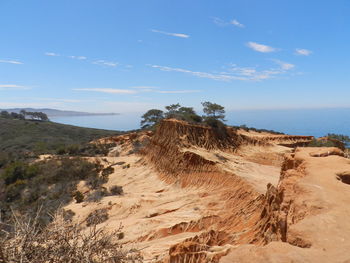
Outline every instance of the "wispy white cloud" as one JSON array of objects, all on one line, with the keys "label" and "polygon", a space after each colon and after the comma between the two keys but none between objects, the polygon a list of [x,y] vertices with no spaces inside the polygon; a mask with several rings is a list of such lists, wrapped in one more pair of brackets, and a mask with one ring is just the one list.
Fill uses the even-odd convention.
[{"label": "wispy white cloud", "polygon": [[254,42],[249,42],[248,41],[247,46],[255,51],[264,53],[268,53],[277,51],[279,50],[270,46],[265,45]]},{"label": "wispy white cloud", "polygon": [[182,38],[189,38],[190,36],[186,34],[180,33],[172,33],[158,30],[154,29],[151,29],[152,32],[157,33],[158,33],[170,36]]},{"label": "wispy white cloud", "polygon": [[84,56],[69,56],[69,58],[80,60],[85,60],[88,58]]},{"label": "wispy white cloud", "polygon": [[155,93],[170,94],[178,94],[193,93],[200,92],[200,90],[163,90],[157,87],[141,86],[137,87],[132,87],[132,89],[136,89],[140,91],[141,92],[151,92]]},{"label": "wispy white cloud", "polygon": [[48,56],[61,56],[59,54],[52,52],[46,52],[45,55]]},{"label": "wispy white cloud", "polygon": [[172,94],[182,94],[189,93],[200,92],[200,90],[166,90],[155,87],[145,86],[135,86],[137,87],[133,87],[126,89],[122,89],[102,88],[77,88],[72,90],[79,91],[88,91],[105,93],[114,94],[132,94],[147,93],[151,93]]},{"label": "wispy white cloud", "polygon": [[0,86],[0,90],[28,90],[32,88],[24,86],[23,86],[12,84],[1,84]]},{"label": "wispy white cloud", "polygon": [[137,91],[129,89],[121,89],[103,88],[77,88],[72,90],[77,91],[87,91],[104,93],[113,94],[136,94],[137,92]]},{"label": "wispy white cloud", "polygon": [[17,64],[24,64],[22,62],[15,60],[0,60],[0,63]]},{"label": "wispy white cloud", "polygon": [[85,56],[80,56],[70,55],[72,56],[61,55],[54,53],[50,52],[46,52],[45,55],[50,56],[61,56],[65,58],[67,58],[84,61],[87,63],[90,63],[102,66],[108,67],[112,67],[123,66],[126,70],[130,70],[133,66],[128,64],[121,64],[117,62],[104,60],[100,59],[94,59],[96,60],[89,59]]},{"label": "wispy white cloud", "polygon": [[260,81],[275,78],[278,76],[286,75],[289,71],[296,67],[294,66],[296,65],[289,63],[285,62],[275,59],[271,60],[279,66],[278,68],[272,67],[265,69],[261,70],[256,67],[238,67],[237,65],[233,64],[228,68],[228,72],[225,74],[229,74],[232,73],[235,75],[243,77],[248,81]]},{"label": "wispy white cloud", "polygon": [[189,74],[197,77],[223,81],[229,81],[235,79],[241,79],[243,78],[221,74],[214,74],[205,72],[193,71],[185,69],[179,68],[174,68],[166,66],[152,65],[148,65],[152,67],[152,68],[156,68],[162,71],[177,72],[179,72]]},{"label": "wispy white cloud", "polygon": [[229,23],[237,27],[244,28],[245,26],[235,19],[234,19]]},{"label": "wispy white cloud", "polygon": [[303,49],[296,49],[295,52],[296,55],[299,55],[308,56],[312,54],[312,51],[311,50]]},{"label": "wispy white cloud", "polygon": [[226,26],[233,25],[237,27],[243,28],[246,26],[244,25],[237,20],[235,19],[232,20],[227,22],[223,20],[222,19],[217,17],[213,17],[212,19],[214,23],[215,24],[219,26]]},{"label": "wispy white cloud", "polygon": [[271,68],[261,70],[256,67],[240,67],[232,63],[228,68],[226,66],[226,71],[217,73],[211,73],[195,71],[180,68],[176,68],[165,66],[153,65],[149,65],[150,67],[158,69],[162,71],[173,72],[177,72],[186,74],[201,78],[205,78],[220,81],[224,81],[228,82],[236,80],[245,81],[260,81],[269,79],[274,78],[278,76],[287,74],[287,72],[293,69],[295,65],[278,60],[272,60],[280,66],[277,68],[269,67]]},{"label": "wispy white cloud", "polygon": [[157,87],[145,86],[134,86],[136,87],[131,87],[131,89],[135,89],[139,91],[146,92],[152,92],[158,89]]},{"label": "wispy white cloud", "polygon": [[38,97],[34,98],[30,98],[31,100],[44,101],[60,102],[71,103],[79,103],[84,101],[82,100],[73,99],[61,98],[43,98]]},{"label": "wispy white cloud", "polygon": [[115,67],[119,65],[119,63],[118,62],[114,62],[102,60],[99,60],[92,62],[94,64],[104,66]]},{"label": "wispy white cloud", "polygon": [[272,59],[272,61],[273,61],[281,67],[281,69],[286,70],[290,70],[294,68],[295,66],[295,65],[290,63],[284,62],[280,60],[276,59]]},{"label": "wispy white cloud", "polygon": [[261,81],[273,78],[277,75],[282,74],[281,70],[271,69],[263,70],[259,70],[255,68],[251,67],[238,67],[238,66],[234,64],[227,70],[229,71],[224,74],[233,74],[233,75],[241,77],[243,80],[248,81]]},{"label": "wispy white cloud", "polygon": [[212,19],[214,23],[215,24],[219,26],[226,26],[230,24],[221,19],[217,17],[213,17]]},{"label": "wispy white cloud", "polygon": [[195,93],[202,92],[199,90],[159,90],[161,91],[157,91],[157,93],[168,94],[180,94]]}]

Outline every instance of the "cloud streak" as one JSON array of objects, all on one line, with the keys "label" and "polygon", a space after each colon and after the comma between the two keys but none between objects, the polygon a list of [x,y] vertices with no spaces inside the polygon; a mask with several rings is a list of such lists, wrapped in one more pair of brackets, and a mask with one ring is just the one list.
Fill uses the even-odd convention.
[{"label": "cloud streak", "polygon": [[217,17],[213,17],[212,19],[213,19],[214,24],[216,24],[216,25],[224,27],[224,26],[228,26],[232,25],[240,28],[244,28],[246,26],[244,25],[238,21],[239,20],[234,19],[228,22],[225,21]]},{"label": "cloud streak", "polygon": [[231,24],[237,27],[244,28],[245,26],[235,19],[231,21],[230,24]]},{"label": "cloud streak", "polygon": [[176,37],[181,38],[188,38],[191,36],[186,34],[180,33],[172,33],[158,30],[154,29],[151,29],[151,32],[158,33],[165,35]]},{"label": "cloud streak", "polygon": [[273,61],[281,67],[281,69],[286,70],[290,70],[294,68],[295,66],[295,65],[290,63],[284,62],[280,60],[276,59],[271,60]]},{"label": "cloud streak", "polygon": [[0,60],[0,63],[17,64],[17,65],[24,64],[22,62],[15,60]]},{"label": "cloud streak", "polygon": [[46,52],[45,55],[48,56],[61,56],[59,54],[52,52]]},{"label": "cloud streak", "polygon": [[[111,61],[101,60],[103,59],[90,60],[85,56],[76,56],[72,55],[70,56],[66,56],[64,55],[63,57],[72,59],[84,61],[97,65],[111,67],[115,67],[119,65],[120,65],[120,63]],[[46,52],[45,55],[47,56],[56,57],[61,56],[61,55],[51,52]],[[132,67],[131,65],[126,65],[125,67],[128,69]]]},{"label": "cloud streak", "polygon": [[94,64],[103,66],[114,67],[118,66],[119,63],[118,62],[114,62],[102,60],[98,60],[91,63]]},{"label": "cloud streak", "polygon": [[24,86],[23,86],[12,84],[0,84],[0,91],[3,90],[28,90],[32,88]]},{"label": "cloud streak", "polygon": [[263,53],[269,53],[274,52],[279,50],[270,46],[265,45],[254,42],[249,42],[248,41],[247,46],[255,51]]},{"label": "cloud streak", "polygon": [[166,66],[153,65],[149,65],[153,68],[154,68],[158,69],[162,71],[173,72],[178,72],[187,74],[201,78],[205,78],[222,81],[229,81],[235,79],[239,80],[241,78],[233,76],[231,76],[223,74],[214,74],[205,72],[193,71],[185,69],[179,68],[174,68]]},{"label": "cloud streak", "polygon": [[200,90],[162,90],[156,87],[140,86],[136,87],[132,87],[128,89],[122,89],[102,88],[77,88],[72,90],[77,91],[85,91],[96,92],[112,94],[129,94],[150,93],[171,94],[180,94],[193,93],[200,92]]},{"label": "cloud streak", "polygon": [[180,94],[195,93],[202,92],[199,90],[179,90],[167,91],[164,90],[160,91],[156,91],[157,93],[168,94]]},{"label": "cloud streak", "polygon": [[85,60],[88,58],[84,56],[69,56],[69,58],[80,60]]},{"label": "cloud streak", "polygon": [[135,94],[138,92],[134,90],[123,89],[119,89],[105,88],[77,88],[72,90],[77,91],[83,91],[96,92],[112,94]]},{"label": "cloud streak", "polygon": [[312,54],[312,51],[311,50],[303,49],[296,49],[295,52],[296,55],[308,56]]},{"label": "cloud streak", "polygon": [[224,72],[216,73],[216,74],[204,72],[196,71],[192,71],[187,69],[168,67],[169,66],[148,65],[153,68],[168,72],[177,72],[186,74],[201,78],[205,78],[214,80],[218,81],[222,81],[229,82],[234,80],[247,81],[260,81],[275,78],[276,76],[285,74],[289,71],[293,69],[296,65],[278,60],[272,60],[280,66],[277,68],[271,68],[264,70],[259,70],[255,67],[240,67],[234,64],[233,64]]}]

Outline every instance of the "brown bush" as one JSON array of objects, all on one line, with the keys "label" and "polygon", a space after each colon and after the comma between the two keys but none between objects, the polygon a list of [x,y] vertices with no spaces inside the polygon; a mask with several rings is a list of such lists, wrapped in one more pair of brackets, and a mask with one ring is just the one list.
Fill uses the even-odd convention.
[{"label": "brown bush", "polygon": [[121,228],[111,233],[107,232],[102,228],[97,229],[96,224],[92,224],[89,228],[85,228],[82,224],[75,224],[70,221],[65,220],[61,210],[53,217],[53,221],[46,228],[40,228],[38,222],[39,214],[33,219],[13,215],[14,226],[12,231],[7,232],[4,236],[0,238],[0,262],[7,263],[41,263],[48,262],[57,263],[61,262],[74,263],[98,263],[102,262],[113,263],[136,262],[143,262],[141,257],[138,252],[124,251],[118,241],[121,232]]},{"label": "brown bush", "polygon": [[112,195],[122,195],[124,193],[123,190],[122,186],[121,186],[116,185],[112,186],[109,190]]},{"label": "brown bush", "polygon": [[106,208],[102,208],[104,209],[98,209],[89,214],[86,220],[87,227],[88,226],[97,225],[104,222],[108,220],[108,212]]}]

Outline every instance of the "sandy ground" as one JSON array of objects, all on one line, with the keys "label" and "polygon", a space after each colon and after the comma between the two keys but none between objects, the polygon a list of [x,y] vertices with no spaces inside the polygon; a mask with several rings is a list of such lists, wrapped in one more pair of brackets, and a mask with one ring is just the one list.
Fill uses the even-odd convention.
[{"label": "sandy ground", "polygon": [[[217,193],[201,187],[192,187],[182,188],[176,184],[168,184],[160,180],[158,173],[153,170],[151,166],[145,164],[141,157],[133,154],[129,156],[97,158],[90,158],[91,161],[99,160],[106,166],[123,161],[125,165],[114,165],[114,173],[109,176],[109,181],[103,186],[108,189],[114,185],[122,186],[124,191],[123,196],[111,196],[103,197],[98,203],[92,202],[72,203],[65,207],[76,213],[75,220],[82,221],[92,212],[103,207],[108,209],[109,219],[98,226],[114,230],[122,225],[125,236],[122,241],[126,248],[134,248],[143,250],[144,262],[151,262],[168,255],[168,251],[171,246],[179,243],[189,238],[200,234],[202,230],[207,230],[211,223],[211,217],[215,217],[225,205],[225,200],[220,200]],[[262,193],[266,192],[266,184],[270,182],[277,185],[281,167],[273,165],[263,165],[245,160],[242,156],[227,153],[219,151],[212,152],[199,148],[184,149],[195,152],[209,160],[213,160],[224,170],[232,172],[243,178],[256,188],[258,192]],[[83,192],[89,191],[82,181],[78,186],[79,190]],[[130,164],[130,168],[123,168],[126,164]],[[197,226],[202,224],[202,228]]]},{"label": "sandy ground", "polygon": [[[298,178],[293,184],[293,188],[288,189],[286,194],[293,194],[293,199],[294,207],[299,209],[299,215],[300,219],[294,219],[294,223],[289,227],[287,241],[308,244],[307,248],[301,248],[297,246],[286,243],[278,242],[273,242],[264,247],[249,245],[241,246],[232,250],[230,254],[222,258],[220,262],[226,263],[239,262],[350,262],[350,253],[349,255],[350,243],[349,237],[350,229],[350,223],[349,219],[350,213],[349,207],[350,197],[350,160],[337,155],[326,155],[332,153],[332,149],[328,148],[323,149],[317,148],[298,148],[295,154],[294,160],[303,161],[299,168],[292,167],[286,171],[286,176]],[[339,180],[343,176],[345,181]],[[315,157],[325,155],[324,157]]]}]

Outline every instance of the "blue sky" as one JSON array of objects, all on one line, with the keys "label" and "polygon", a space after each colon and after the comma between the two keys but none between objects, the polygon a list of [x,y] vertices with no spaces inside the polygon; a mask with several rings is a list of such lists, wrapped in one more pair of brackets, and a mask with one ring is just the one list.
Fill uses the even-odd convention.
[{"label": "blue sky", "polygon": [[177,102],[200,109],[200,102],[209,100],[223,105],[228,109],[268,109],[350,107],[349,97],[350,65],[350,2],[346,0],[284,0],[242,0],[238,1],[186,0],[141,0],[137,1],[105,0],[61,0],[57,1],[37,0],[0,0],[0,108],[19,107],[44,107],[95,112],[140,112]]}]

